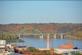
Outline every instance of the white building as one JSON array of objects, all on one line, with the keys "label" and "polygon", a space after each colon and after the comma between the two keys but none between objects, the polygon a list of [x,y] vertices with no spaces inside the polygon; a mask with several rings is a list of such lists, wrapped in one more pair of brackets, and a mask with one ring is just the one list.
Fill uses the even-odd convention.
[{"label": "white building", "polygon": [[0,40],[0,48],[5,48],[6,44],[6,40]]}]

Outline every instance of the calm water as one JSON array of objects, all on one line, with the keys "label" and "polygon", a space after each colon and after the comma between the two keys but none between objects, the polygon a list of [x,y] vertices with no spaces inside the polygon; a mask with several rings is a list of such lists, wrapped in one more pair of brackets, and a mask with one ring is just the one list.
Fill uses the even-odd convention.
[{"label": "calm water", "polygon": [[[47,43],[46,39],[34,38],[30,37],[26,38],[28,37],[25,37],[21,39],[25,41],[24,42],[16,43],[18,45],[24,45],[28,47],[30,46],[38,48],[46,48],[46,41]],[[57,48],[58,48],[58,46],[69,42],[73,43],[74,46],[79,48],[82,49],[82,40],[72,40],[60,39],[50,39],[50,47]]]}]

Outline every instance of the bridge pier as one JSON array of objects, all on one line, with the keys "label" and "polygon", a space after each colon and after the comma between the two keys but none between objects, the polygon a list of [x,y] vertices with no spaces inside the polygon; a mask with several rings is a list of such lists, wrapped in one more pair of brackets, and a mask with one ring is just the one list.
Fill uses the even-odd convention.
[{"label": "bridge pier", "polygon": [[43,34],[39,37],[43,39]]},{"label": "bridge pier", "polygon": [[54,34],[54,38],[56,39],[57,38],[57,34]]},{"label": "bridge pier", "polygon": [[63,39],[64,37],[62,33],[60,35],[60,39]]},{"label": "bridge pier", "polygon": [[21,37],[19,33],[18,36],[19,40]]}]

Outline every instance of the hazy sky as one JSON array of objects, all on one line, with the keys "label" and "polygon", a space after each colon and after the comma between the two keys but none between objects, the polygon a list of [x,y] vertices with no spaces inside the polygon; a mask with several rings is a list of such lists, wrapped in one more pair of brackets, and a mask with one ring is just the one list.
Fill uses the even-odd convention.
[{"label": "hazy sky", "polygon": [[82,1],[0,1],[0,24],[17,23],[82,23]]}]

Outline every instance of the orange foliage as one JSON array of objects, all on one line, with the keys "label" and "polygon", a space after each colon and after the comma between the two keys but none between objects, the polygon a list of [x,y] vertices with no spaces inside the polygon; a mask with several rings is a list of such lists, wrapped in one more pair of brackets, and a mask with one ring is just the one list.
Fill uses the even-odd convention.
[{"label": "orange foliage", "polygon": [[58,48],[67,49],[72,49],[74,47],[72,43],[67,43],[63,45],[58,46],[60,47]]}]

